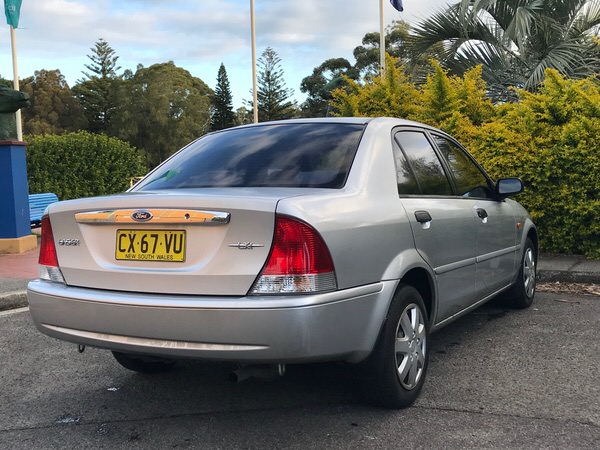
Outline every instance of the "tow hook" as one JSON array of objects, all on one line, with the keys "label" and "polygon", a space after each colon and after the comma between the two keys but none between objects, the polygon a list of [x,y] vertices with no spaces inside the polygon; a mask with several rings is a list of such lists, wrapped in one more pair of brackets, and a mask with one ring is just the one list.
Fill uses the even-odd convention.
[{"label": "tow hook", "polygon": [[78,344],[78,351],[79,353],[83,353],[84,352],[86,347],[82,344]]}]

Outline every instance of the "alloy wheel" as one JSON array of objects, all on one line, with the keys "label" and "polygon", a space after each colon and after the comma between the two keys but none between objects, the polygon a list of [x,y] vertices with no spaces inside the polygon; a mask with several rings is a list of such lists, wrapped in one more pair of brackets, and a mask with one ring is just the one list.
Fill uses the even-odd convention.
[{"label": "alloy wheel", "polygon": [[424,372],[426,351],[426,328],[424,315],[420,309],[416,304],[412,303],[405,308],[400,317],[396,331],[395,348],[395,357],[398,377],[401,384],[405,389],[410,390],[415,388],[418,384]]},{"label": "alloy wheel", "polygon": [[528,247],[524,255],[523,270],[523,279],[525,292],[527,297],[532,298],[535,292],[536,280],[536,264],[533,249]]}]

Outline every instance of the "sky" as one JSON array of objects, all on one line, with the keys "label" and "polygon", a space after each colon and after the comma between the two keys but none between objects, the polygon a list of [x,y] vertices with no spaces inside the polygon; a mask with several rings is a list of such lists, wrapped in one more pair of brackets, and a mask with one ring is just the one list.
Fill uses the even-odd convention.
[{"label": "sky", "polygon": [[[225,64],[232,91],[234,107],[238,107],[251,98],[252,81],[250,15],[250,0],[23,0],[16,37],[19,77],[23,79],[42,69],[59,69],[71,87],[82,77],[91,47],[101,37],[115,50],[121,70],[135,70],[138,64],[146,66],[171,60],[214,89],[219,65]],[[312,74],[313,68],[330,58],[345,57],[353,64],[352,50],[359,45],[365,33],[379,30],[379,0],[255,0],[257,56],[269,45],[280,55],[286,86],[295,90],[294,98],[300,103],[306,96],[300,92],[301,79]],[[401,19],[413,24],[446,6],[448,0],[404,0],[404,12],[400,13],[384,0],[384,19],[386,24]],[[0,33],[0,76],[13,79],[9,26],[5,24],[5,31]]]}]

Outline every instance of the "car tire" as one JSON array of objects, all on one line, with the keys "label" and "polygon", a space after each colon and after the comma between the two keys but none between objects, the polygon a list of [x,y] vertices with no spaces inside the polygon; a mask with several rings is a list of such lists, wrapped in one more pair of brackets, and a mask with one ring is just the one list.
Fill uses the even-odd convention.
[{"label": "car tire", "polygon": [[167,372],[172,370],[176,364],[175,360],[162,359],[158,358],[136,355],[113,351],[112,353],[117,362],[122,366],[128,369],[136,372],[150,374]]},{"label": "car tire", "polygon": [[513,286],[504,294],[504,299],[506,305],[516,309],[524,309],[529,307],[533,302],[536,290],[537,276],[536,270],[537,268],[537,251],[531,239],[527,238],[525,242],[525,247],[521,258],[521,262],[517,279]]},{"label": "car tire", "polygon": [[368,401],[378,406],[395,409],[408,407],[417,399],[424,383],[428,364],[428,349],[427,342],[429,331],[429,322],[423,300],[420,294],[414,287],[407,285],[401,285],[396,292],[375,348],[365,364],[365,371],[363,379],[364,391]]}]

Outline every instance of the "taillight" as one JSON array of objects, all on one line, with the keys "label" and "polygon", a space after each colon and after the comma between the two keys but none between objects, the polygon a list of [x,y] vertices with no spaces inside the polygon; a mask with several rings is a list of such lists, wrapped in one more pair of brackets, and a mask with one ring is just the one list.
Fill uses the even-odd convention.
[{"label": "taillight", "polygon": [[276,219],[274,237],[270,255],[264,268],[251,290],[251,294],[311,293],[335,290],[337,286],[334,267],[330,254],[322,238],[315,229],[303,222],[289,217],[277,216]]},{"label": "taillight", "polygon": [[51,224],[48,215],[42,217],[41,226],[41,238],[39,258],[39,274],[41,279],[64,283],[64,279],[60,271],[56,251]]},{"label": "taillight", "polygon": [[48,216],[43,216],[41,223],[41,239],[39,259],[39,265],[58,267],[58,262],[51,224]]}]

